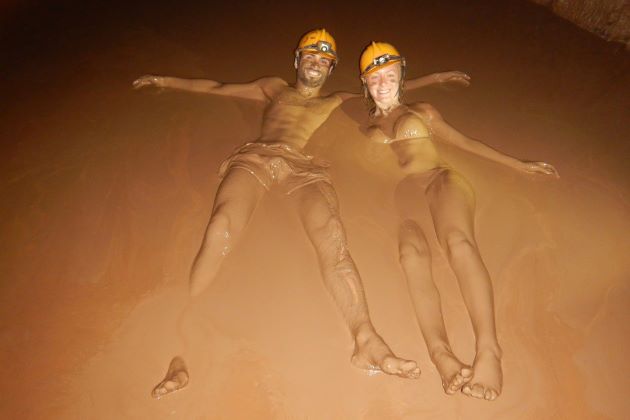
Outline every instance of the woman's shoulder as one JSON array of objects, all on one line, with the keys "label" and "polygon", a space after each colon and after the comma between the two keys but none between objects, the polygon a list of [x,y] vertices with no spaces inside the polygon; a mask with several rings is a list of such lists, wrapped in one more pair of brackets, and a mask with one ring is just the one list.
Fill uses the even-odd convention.
[{"label": "woman's shoulder", "polygon": [[428,137],[430,134],[428,128],[418,113],[413,109],[413,105],[411,106],[404,105],[404,109],[401,109],[394,125],[394,130],[397,138],[407,138]]}]

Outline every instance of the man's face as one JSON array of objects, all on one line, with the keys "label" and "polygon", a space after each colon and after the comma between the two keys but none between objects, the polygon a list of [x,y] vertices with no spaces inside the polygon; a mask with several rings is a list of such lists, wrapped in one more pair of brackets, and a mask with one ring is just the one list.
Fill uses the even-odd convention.
[{"label": "man's face", "polygon": [[378,107],[382,109],[388,109],[395,105],[399,105],[399,93],[401,78],[401,67],[400,63],[396,63],[382,68],[371,73],[364,77],[364,81],[372,98]]},{"label": "man's face", "polygon": [[314,88],[322,86],[326,80],[331,71],[332,60],[318,54],[305,51],[300,54],[297,72],[298,79],[306,86]]}]

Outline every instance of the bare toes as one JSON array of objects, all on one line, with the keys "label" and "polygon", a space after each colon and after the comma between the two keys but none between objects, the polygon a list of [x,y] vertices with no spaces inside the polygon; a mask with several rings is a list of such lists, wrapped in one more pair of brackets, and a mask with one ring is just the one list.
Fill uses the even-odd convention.
[{"label": "bare toes", "polygon": [[416,362],[408,360],[403,363],[401,367],[401,374],[405,377],[412,378],[414,379],[419,377],[420,375],[420,368],[418,367]]},{"label": "bare toes", "polygon": [[472,370],[468,368],[462,368],[451,380],[449,383],[443,382],[443,386],[447,394],[451,395],[461,390],[462,386],[468,382],[472,377]]},{"label": "bare toes", "polygon": [[415,378],[419,377],[420,373],[420,369],[414,361],[400,359],[393,357],[388,357],[383,361],[382,366],[383,371],[389,374],[397,375],[406,378]]},{"label": "bare toes", "polygon": [[165,395],[183,388],[188,384],[188,375],[185,364],[182,358],[178,356],[172,360],[165,378],[155,387],[153,389],[151,393],[152,397],[158,399]]},{"label": "bare toes", "polygon": [[489,389],[488,391],[487,389],[484,396],[486,400],[491,401],[495,400],[498,396],[498,392],[492,389]]},{"label": "bare toes", "polygon": [[420,368],[416,366],[416,367],[410,370],[406,371],[406,373],[405,377],[411,379],[417,379],[420,377],[421,373],[421,372]]},{"label": "bare toes", "polygon": [[479,384],[474,384],[472,387],[470,395],[476,398],[483,399],[484,399],[484,391],[485,391],[483,386]]},{"label": "bare toes", "polygon": [[160,383],[153,389],[151,394],[153,398],[159,399],[170,391],[167,383]]}]

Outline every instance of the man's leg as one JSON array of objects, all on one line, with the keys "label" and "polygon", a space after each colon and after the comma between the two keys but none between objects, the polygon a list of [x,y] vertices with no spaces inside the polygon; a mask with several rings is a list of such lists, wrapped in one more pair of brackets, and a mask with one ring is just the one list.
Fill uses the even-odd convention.
[{"label": "man's leg", "polygon": [[298,201],[300,218],[317,254],[325,285],[341,312],[355,341],[355,348],[352,361],[357,367],[368,370],[377,370],[407,378],[417,378],[420,372],[416,362],[402,359],[395,356],[383,340],[376,332],[371,322],[361,280],[346,245],[345,232],[338,214],[338,206],[335,190],[326,182],[318,182],[301,188],[294,193]]},{"label": "man's leg", "polygon": [[473,378],[461,388],[465,394],[478,398],[493,400],[501,393],[502,384],[501,353],[496,334],[492,284],[487,270],[481,258],[474,235],[474,200],[473,191],[465,179],[453,171],[446,170],[434,179],[427,189],[427,196],[438,239],[458,280],[463,297],[471,319],[476,339],[476,356],[473,365]]},{"label": "man's leg", "polygon": [[413,220],[406,220],[400,225],[399,238],[399,250],[400,262],[406,277],[410,293],[414,306],[418,323],[426,343],[430,357],[440,374],[443,388],[447,394],[451,395],[460,390],[463,385],[471,378],[472,369],[462,363],[454,356],[449,343],[444,323],[441,307],[440,296],[432,277],[430,248],[420,227]]},{"label": "man's leg", "polygon": [[201,246],[192,266],[190,278],[190,292],[193,297],[198,295],[209,286],[216,275],[224,258],[231,250],[240,237],[265,191],[265,189],[255,177],[246,171],[238,168],[230,169],[221,183],[217,192],[213,209]]},{"label": "man's leg", "polygon": [[[242,234],[265,190],[256,178],[247,172],[238,168],[229,170],[220,185],[216,195],[213,210],[199,251],[194,261],[190,278],[190,293],[193,297],[198,295],[207,288],[215,277],[225,256],[229,253]],[[152,391],[152,397],[158,398],[185,387],[190,377],[183,359],[178,356],[172,359],[165,377]]]}]

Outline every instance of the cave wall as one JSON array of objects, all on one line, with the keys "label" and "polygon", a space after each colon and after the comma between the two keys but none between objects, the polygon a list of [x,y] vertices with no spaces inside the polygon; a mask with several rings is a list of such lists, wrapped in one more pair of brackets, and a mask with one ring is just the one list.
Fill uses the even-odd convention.
[{"label": "cave wall", "polygon": [[630,0],[529,0],[538,4],[543,5],[549,8],[556,14],[570,21],[587,30],[596,34],[609,41],[616,41],[624,43],[627,49],[630,49]]}]

